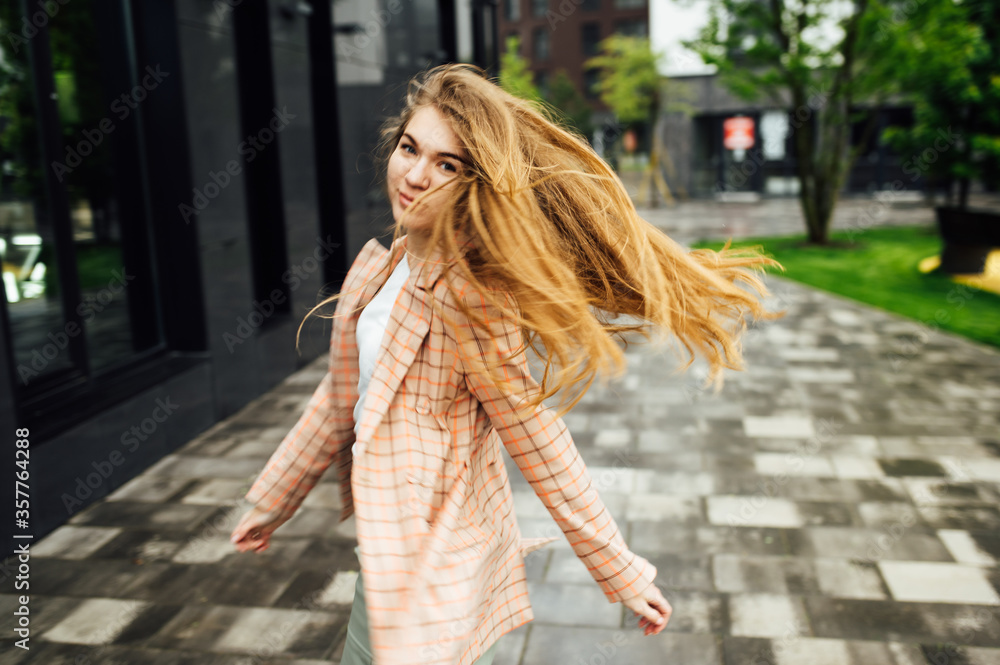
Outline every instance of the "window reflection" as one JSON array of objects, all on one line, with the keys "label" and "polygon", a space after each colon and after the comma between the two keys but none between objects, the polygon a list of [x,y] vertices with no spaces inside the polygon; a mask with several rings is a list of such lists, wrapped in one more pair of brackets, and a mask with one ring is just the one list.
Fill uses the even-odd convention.
[{"label": "window reflection", "polygon": [[62,163],[50,165],[65,185],[68,197],[81,300],[76,309],[82,318],[91,369],[99,370],[128,358],[133,350],[128,304],[128,293],[121,242],[121,225],[114,185],[112,143],[116,138],[113,132],[121,125],[133,122],[143,99],[156,92],[141,86],[128,90],[118,90],[106,84],[100,69],[102,44],[99,38],[92,0],[76,0],[66,5],[50,24],[51,55],[65,155]]},{"label": "window reflection", "polygon": [[15,367],[22,389],[57,371],[73,369],[89,380],[103,370],[134,361],[136,354],[162,343],[151,280],[152,259],[144,213],[143,169],[138,159],[139,122],[144,100],[160,93],[158,83],[169,74],[153,64],[139,71],[125,55],[127,38],[116,3],[79,0],[59,5],[59,11],[22,40],[10,37],[22,34],[22,4],[13,0],[0,0],[0,61],[0,252],[3,294],[8,306]]},{"label": "window reflection", "polygon": [[[20,385],[26,385],[47,374],[70,367],[72,363],[65,334],[66,322],[63,312],[50,213],[47,205],[45,175],[41,167],[38,115],[35,104],[35,91],[28,56],[28,45],[22,40],[0,39],[0,256],[4,294],[7,300],[15,364]],[[0,33],[21,35],[20,3],[7,0],[0,3]]]}]

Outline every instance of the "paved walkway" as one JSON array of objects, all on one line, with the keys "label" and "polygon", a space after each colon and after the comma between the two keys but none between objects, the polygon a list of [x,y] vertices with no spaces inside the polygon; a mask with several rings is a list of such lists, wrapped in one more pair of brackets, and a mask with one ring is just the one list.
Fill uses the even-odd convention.
[{"label": "paved walkway", "polygon": [[[630,546],[658,566],[658,583],[675,608],[667,632],[644,638],[623,605],[608,603],[564,539],[527,557],[535,620],[502,638],[496,665],[676,664],[681,665],[960,665],[1000,662],[1000,352],[913,322],[778,278],[769,278],[775,295],[770,307],[788,309],[786,319],[752,329],[745,342],[747,371],[730,374],[720,395],[701,390],[704,367],[699,362],[687,374],[671,375],[672,358],[647,347],[631,347],[627,377],[607,387],[595,387],[567,420],[601,495],[625,532]],[[336,664],[341,653],[356,572],[353,519],[337,526],[337,487],[326,478],[261,555],[235,553],[227,537],[245,506],[235,503],[299,415],[326,368],[322,357],[231,418],[217,425],[33,546],[31,576],[32,651],[13,648],[15,595],[0,595],[0,660],[6,664],[142,663],[152,665],[248,665],[252,663]],[[508,463],[524,535],[556,534],[556,527],[515,467]],[[675,219],[718,228],[719,205],[697,204]]]}]

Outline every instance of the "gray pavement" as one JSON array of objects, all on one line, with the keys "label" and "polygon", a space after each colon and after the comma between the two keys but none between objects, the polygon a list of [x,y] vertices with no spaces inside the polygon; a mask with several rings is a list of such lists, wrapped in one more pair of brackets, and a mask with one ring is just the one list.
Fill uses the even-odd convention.
[{"label": "gray pavement", "polygon": [[[982,665],[1000,660],[1000,352],[915,322],[771,276],[772,309],[788,309],[786,318],[752,328],[745,341],[746,372],[730,372],[719,395],[702,388],[703,362],[678,375],[674,355],[647,345],[629,347],[627,376],[606,386],[596,386],[566,419],[599,491],[634,550],[658,566],[658,584],[675,608],[667,631],[645,638],[623,605],[609,603],[563,539],[526,558],[535,620],[502,637],[496,665],[566,664],[791,665]],[[298,417],[327,366],[322,357],[229,419],[218,424],[33,546],[31,575],[32,651],[13,648],[14,595],[0,595],[0,659],[3,663],[298,664],[338,663],[357,572],[353,519],[337,526],[338,494],[331,477],[324,478],[263,554],[238,554],[227,541],[249,483]],[[794,200],[740,210],[740,204],[697,203],[642,213],[684,241],[744,225],[752,235],[778,232],[795,217]],[[559,532],[509,458],[520,526],[527,537]],[[898,207],[883,216],[885,224],[932,218],[928,209]]]}]

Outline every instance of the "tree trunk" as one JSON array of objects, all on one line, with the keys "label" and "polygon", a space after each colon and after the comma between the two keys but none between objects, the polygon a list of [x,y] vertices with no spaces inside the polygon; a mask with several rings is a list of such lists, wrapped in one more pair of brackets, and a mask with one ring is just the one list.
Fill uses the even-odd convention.
[{"label": "tree trunk", "polygon": [[964,210],[968,208],[968,203],[970,184],[970,178],[964,177],[959,180],[959,186],[958,207]]},{"label": "tree trunk", "polygon": [[[803,125],[795,130],[795,146],[797,173],[800,183],[799,199],[806,224],[809,244],[826,244],[828,239],[829,211],[826,206],[825,179],[819,173],[816,145],[816,128],[811,116]],[[793,92],[794,108],[806,108],[806,91],[801,88]]]}]

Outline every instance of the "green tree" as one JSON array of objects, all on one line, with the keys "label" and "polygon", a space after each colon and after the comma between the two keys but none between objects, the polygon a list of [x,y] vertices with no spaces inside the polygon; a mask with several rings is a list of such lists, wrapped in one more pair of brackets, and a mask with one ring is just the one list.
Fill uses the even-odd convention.
[{"label": "green tree", "polygon": [[499,77],[499,83],[502,88],[511,94],[518,97],[536,102],[541,100],[541,96],[533,81],[533,76],[528,61],[519,54],[519,37],[511,36],[506,39],[506,51],[501,57]]},{"label": "green tree", "polygon": [[552,106],[560,111],[562,116],[559,120],[566,127],[589,139],[593,135],[594,127],[592,120],[592,109],[572,80],[563,69],[559,69],[554,75],[550,84],[549,95],[547,100]]},{"label": "green tree", "polygon": [[596,89],[602,100],[615,114],[621,123],[632,126],[650,123],[656,116],[661,78],[658,69],[658,62],[662,55],[652,52],[648,39],[613,34],[599,43],[601,54],[589,59],[584,63],[585,67],[599,67],[600,72]]},{"label": "green tree", "polygon": [[[614,34],[599,43],[601,54],[586,60],[584,66],[600,68],[596,91],[622,124],[631,128],[648,127],[650,157],[640,189],[640,199],[648,184],[654,183],[666,201],[673,202],[673,197],[660,171],[661,152],[669,174],[673,177],[673,166],[668,155],[659,144],[656,129],[661,112],[681,111],[690,114],[691,108],[687,102],[691,97],[691,91],[686,85],[672,81],[660,75],[658,66],[663,54],[652,50],[648,39]],[[678,184],[677,189],[683,193],[683,187]],[[650,205],[657,205],[654,197]]]},{"label": "green tree", "polygon": [[[894,0],[854,0],[849,4],[828,0],[710,0],[709,20],[696,40],[682,42],[701,56],[705,63],[717,66],[720,81],[736,95],[751,102],[766,98],[782,109],[791,105],[794,146],[800,190],[799,195],[810,243],[826,244],[832,213],[847,172],[876,129],[877,113],[870,113],[858,146],[851,150],[850,135],[853,123],[866,116],[852,111],[856,101],[871,101],[875,110],[899,87],[893,82],[899,47],[897,39],[880,37],[879,19],[885,16]],[[824,38],[832,29],[838,33],[833,40]]]},{"label": "green tree", "polygon": [[901,81],[915,98],[915,124],[912,128],[890,127],[884,133],[885,139],[896,149],[914,156],[908,167],[915,176],[926,171],[931,178],[947,184],[947,204],[952,204],[954,183],[958,183],[958,208],[967,208],[970,183],[977,179],[996,187],[1000,182],[1000,0],[923,0],[905,20],[886,21],[881,24],[884,33],[900,39],[902,56],[897,70]]}]

